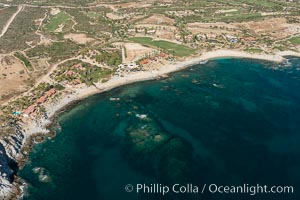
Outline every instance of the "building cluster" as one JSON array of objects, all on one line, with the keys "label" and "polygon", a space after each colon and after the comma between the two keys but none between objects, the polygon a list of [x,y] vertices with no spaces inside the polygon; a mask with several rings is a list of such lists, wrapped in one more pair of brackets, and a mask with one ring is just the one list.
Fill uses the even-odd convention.
[{"label": "building cluster", "polygon": [[136,34],[140,33],[143,34],[154,35],[156,33],[156,29],[147,27],[138,27],[137,29],[137,27],[133,29],[128,29],[127,33],[128,31],[128,33],[133,35]]},{"label": "building cluster", "polygon": [[195,13],[194,11],[190,10],[185,10],[183,11],[166,11],[166,14],[170,16],[184,17],[194,15]]},{"label": "building cluster", "polygon": [[118,66],[118,67],[115,73],[115,76],[119,77],[123,77],[124,75],[124,74],[136,71],[140,71],[141,70],[140,66],[135,63],[127,63],[129,64],[124,63],[119,65]]},{"label": "building cluster", "polygon": [[51,89],[44,93],[45,94],[36,100],[36,104],[34,104],[30,106],[26,109],[24,110],[23,115],[24,117],[28,117],[36,111],[36,109],[37,105],[45,103],[47,100],[49,98],[55,94],[57,89],[53,88]]},{"label": "building cluster", "polygon": [[241,42],[242,41],[247,44],[254,44],[258,41],[257,40],[255,37],[249,36],[243,36],[245,37],[239,36],[240,37],[230,34],[225,34],[207,33],[200,33],[193,35],[194,34],[184,35],[176,34],[174,38],[178,41],[189,43],[194,43],[198,41],[204,41],[202,42],[208,41],[213,42],[211,41],[225,42],[225,41],[231,44],[236,44]]},{"label": "building cluster", "polygon": [[157,59],[169,59],[169,55],[168,55],[164,53],[161,53],[155,56],[151,56],[147,58],[145,58],[139,61],[139,64],[142,66],[146,65],[151,62],[153,61],[154,61],[154,62],[159,60]]},{"label": "building cluster", "polygon": [[[61,72],[59,71],[55,73],[52,75],[50,76],[55,77],[55,76],[57,77],[63,73],[64,76],[63,81],[58,81],[61,82],[64,84],[77,85],[82,83],[80,79],[80,75],[79,72],[81,71],[85,71],[86,69],[81,63],[77,63],[79,64],[74,65],[66,70],[67,71]],[[68,77],[70,78],[67,78]]]}]

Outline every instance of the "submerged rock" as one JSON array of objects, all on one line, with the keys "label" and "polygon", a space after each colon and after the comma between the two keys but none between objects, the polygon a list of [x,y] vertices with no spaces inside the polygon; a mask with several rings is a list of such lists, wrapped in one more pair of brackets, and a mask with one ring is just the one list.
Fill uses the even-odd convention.
[{"label": "submerged rock", "polygon": [[51,182],[51,178],[48,171],[44,168],[40,167],[36,167],[32,169],[33,172],[37,174],[38,174],[39,181],[42,182]]},{"label": "submerged rock", "polygon": [[190,173],[193,151],[189,144],[183,140],[184,139],[167,132],[160,124],[148,116],[148,121],[140,120],[135,123],[131,123],[131,126],[127,128],[126,136],[123,153],[125,157],[133,167],[146,173],[155,178],[163,183],[170,183],[190,181],[193,179]]}]

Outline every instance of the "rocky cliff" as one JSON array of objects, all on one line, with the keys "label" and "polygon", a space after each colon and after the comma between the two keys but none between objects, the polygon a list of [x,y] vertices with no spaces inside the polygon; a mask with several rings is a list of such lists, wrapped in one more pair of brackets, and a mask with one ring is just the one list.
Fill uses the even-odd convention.
[{"label": "rocky cliff", "polygon": [[13,127],[13,131],[11,134],[7,134],[0,139],[0,200],[9,200],[16,199],[19,193],[20,193],[20,189],[19,185],[16,181],[17,179],[16,175],[18,170],[18,165],[17,161],[22,157],[21,148],[24,146],[25,138],[19,125],[16,122],[8,126]]}]

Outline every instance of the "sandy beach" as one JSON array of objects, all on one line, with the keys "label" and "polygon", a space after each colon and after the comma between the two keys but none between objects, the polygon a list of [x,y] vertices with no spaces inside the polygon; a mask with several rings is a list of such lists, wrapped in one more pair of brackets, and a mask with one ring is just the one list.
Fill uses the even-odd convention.
[{"label": "sandy beach", "polygon": [[[244,52],[229,50],[219,50],[215,51],[209,52],[197,56],[185,58],[181,61],[177,61],[173,63],[163,66],[157,70],[132,72],[122,77],[113,77],[106,82],[102,83],[96,83],[89,87],[84,84],[79,85],[75,87],[69,86],[66,87],[66,92],[58,98],[44,104],[46,114],[44,117],[40,116],[23,117],[20,130],[21,130],[24,137],[22,140],[22,146],[20,152],[15,152],[12,146],[10,147],[11,157],[18,161],[23,163],[29,153],[28,148],[32,143],[36,135],[43,135],[47,136],[50,131],[48,128],[55,119],[55,117],[70,105],[75,102],[77,102],[92,95],[110,90],[124,85],[143,81],[152,80],[165,77],[170,73],[177,71],[199,64],[204,61],[221,58],[243,58],[265,60],[278,63],[285,61],[284,56],[295,56],[300,57],[300,53],[288,51],[283,52],[279,52],[273,55],[259,54],[251,54]],[[51,72],[57,68],[58,64],[52,66],[51,71],[38,81],[38,83],[47,82],[51,83],[50,76]],[[21,190],[25,185],[15,187]],[[30,94],[30,90],[20,96]]]},{"label": "sandy beach", "polygon": [[[60,99],[45,105],[48,119],[44,119],[44,118],[36,120],[31,119],[26,121],[28,123],[24,123],[25,135],[30,136],[40,133],[48,133],[49,131],[46,127],[50,124],[52,119],[55,114],[61,110],[66,106],[73,102],[78,101],[95,94],[111,90],[112,89],[124,85],[142,81],[151,80],[167,75],[169,73],[181,70],[194,65],[198,64],[202,61],[220,58],[244,58],[264,60],[275,62],[281,62],[285,60],[284,56],[300,56],[300,53],[288,51],[284,52],[279,52],[275,55],[259,54],[251,54],[244,52],[228,50],[219,50],[205,53],[200,56],[188,58],[184,61],[173,62],[174,64],[167,65],[163,67],[158,70],[152,71],[144,71],[134,72],[129,74],[124,77],[113,77],[108,81],[104,83],[95,83],[96,87],[94,86],[86,87],[88,86],[82,86],[79,88],[70,88],[73,94],[63,95]],[[44,80],[48,80],[48,74],[39,82],[41,82]]]}]

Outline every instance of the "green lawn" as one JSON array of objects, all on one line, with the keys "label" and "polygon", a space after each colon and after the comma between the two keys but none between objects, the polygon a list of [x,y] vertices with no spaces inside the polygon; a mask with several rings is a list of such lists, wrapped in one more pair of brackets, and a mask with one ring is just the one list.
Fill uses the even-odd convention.
[{"label": "green lawn", "polygon": [[300,44],[300,36],[296,36],[298,37],[293,37],[287,40],[293,44],[298,45]]},{"label": "green lawn", "polygon": [[54,16],[52,16],[48,23],[45,25],[45,29],[50,32],[52,32],[56,30],[59,26],[61,24],[63,24],[67,22],[70,18],[70,16],[64,12],[61,12],[59,13]]},{"label": "green lawn", "polygon": [[195,50],[189,47],[182,45],[166,41],[164,41],[160,40],[156,41],[151,38],[147,37],[136,37],[132,38],[129,38],[129,40],[134,42],[139,43],[145,46],[157,47],[169,52],[170,53],[175,55],[176,56],[180,56],[180,57],[184,56],[188,56],[196,52],[195,51]]}]

